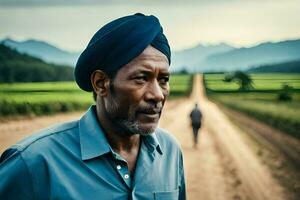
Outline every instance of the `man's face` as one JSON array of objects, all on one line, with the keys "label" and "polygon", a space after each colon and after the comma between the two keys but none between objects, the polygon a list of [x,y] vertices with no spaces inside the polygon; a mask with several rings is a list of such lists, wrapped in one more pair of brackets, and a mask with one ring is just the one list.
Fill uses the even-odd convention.
[{"label": "man's face", "polygon": [[151,133],[156,129],[161,113],[163,107],[166,99],[169,94],[169,69],[168,61],[165,55],[149,45],[141,54],[119,70],[116,75],[112,83],[111,88],[107,96],[104,100],[105,108],[107,116],[111,121],[114,124],[126,134],[141,134],[143,135]]}]

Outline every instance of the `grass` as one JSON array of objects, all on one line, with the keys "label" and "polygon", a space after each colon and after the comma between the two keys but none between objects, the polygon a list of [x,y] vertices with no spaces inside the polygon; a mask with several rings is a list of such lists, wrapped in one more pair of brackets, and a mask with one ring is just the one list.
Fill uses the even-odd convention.
[{"label": "grass", "polygon": [[192,76],[190,75],[181,75],[175,74],[177,75],[171,75],[170,82],[170,97],[168,97],[172,99],[175,98],[187,96],[190,94],[192,87]]},{"label": "grass", "polygon": [[[294,89],[296,89],[300,90],[300,74],[287,74],[281,73],[283,74],[252,74],[250,75],[253,81],[253,89],[254,91],[261,90],[259,91],[274,90],[280,90],[284,84],[288,84],[290,86]],[[240,87],[239,86],[236,82],[224,82],[223,80],[225,76],[225,74],[209,74],[205,75],[205,80],[206,88],[213,91],[217,92],[224,91],[231,91],[236,90]]]},{"label": "grass", "polygon": [[80,91],[79,87],[77,86],[75,82],[43,82],[39,83],[20,83],[4,84],[0,84],[0,92],[23,92],[21,93],[28,92],[57,92],[61,91],[64,92],[74,92]]},{"label": "grass", "polygon": [[[300,138],[300,95],[300,74],[268,74],[251,74],[254,84],[251,90],[242,92],[238,90],[238,85],[235,83],[227,83],[223,82],[224,74],[206,74],[204,80],[208,97],[228,107],[242,112],[254,117],[288,133],[296,137]],[[283,102],[278,100],[279,93],[284,83],[288,83],[288,85],[294,87],[291,91],[292,101]]]}]

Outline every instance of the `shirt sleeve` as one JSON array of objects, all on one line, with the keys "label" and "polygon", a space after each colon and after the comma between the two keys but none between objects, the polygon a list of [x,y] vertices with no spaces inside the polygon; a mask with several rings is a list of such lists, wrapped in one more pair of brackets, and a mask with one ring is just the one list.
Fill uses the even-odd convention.
[{"label": "shirt sleeve", "polygon": [[16,200],[23,199],[34,199],[33,184],[26,164],[21,155],[17,150],[13,149],[8,149],[1,155],[0,162],[0,199],[12,199]]},{"label": "shirt sleeve", "polygon": [[179,164],[180,170],[180,179],[181,177],[180,181],[179,196],[179,200],[186,200],[186,191],[185,178],[184,173],[183,158],[181,150],[180,153],[180,160]]}]

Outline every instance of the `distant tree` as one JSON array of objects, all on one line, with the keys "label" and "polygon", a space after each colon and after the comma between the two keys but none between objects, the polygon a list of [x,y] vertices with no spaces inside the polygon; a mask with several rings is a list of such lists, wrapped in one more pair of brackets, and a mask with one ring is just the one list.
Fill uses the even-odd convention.
[{"label": "distant tree", "polygon": [[291,101],[292,99],[291,93],[292,87],[287,84],[284,84],[282,87],[282,88],[278,96],[278,100],[281,101]]},{"label": "distant tree", "polygon": [[223,81],[228,82],[233,82],[233,81],[237,82],[239,86],[239,90],[249,90],[253,88],[253,82],[251,78],[248,74],[241,71],[237,71],[231,74],[227,74],[224,79]]},{"label": "distant tree", "polygon": [[179,74],[188,74],[188,72],[186,68],[182,68],[179,72]]}]

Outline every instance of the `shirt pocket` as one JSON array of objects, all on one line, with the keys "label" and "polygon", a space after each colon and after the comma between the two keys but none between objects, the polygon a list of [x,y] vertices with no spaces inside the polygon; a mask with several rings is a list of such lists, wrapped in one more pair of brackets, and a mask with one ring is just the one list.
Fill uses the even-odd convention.
[{"label": "shirt pocket", "polygon": [[177,190],[170,191],[158,192],[154,192],[154,199],[157,200],[178,200],[179,196],[179,189],[175,189]]}]

